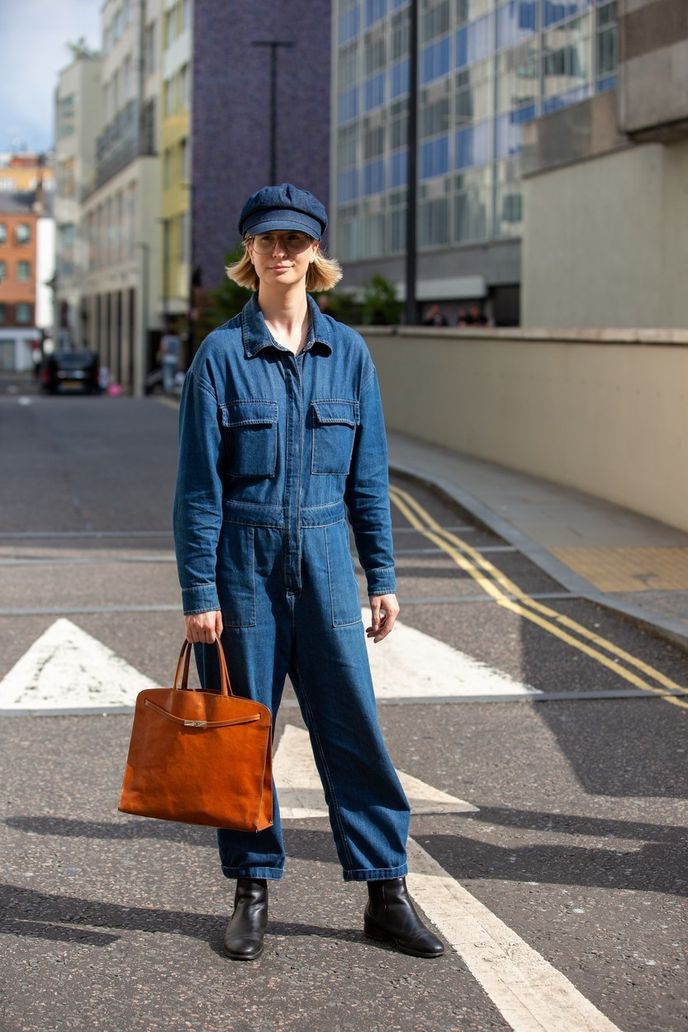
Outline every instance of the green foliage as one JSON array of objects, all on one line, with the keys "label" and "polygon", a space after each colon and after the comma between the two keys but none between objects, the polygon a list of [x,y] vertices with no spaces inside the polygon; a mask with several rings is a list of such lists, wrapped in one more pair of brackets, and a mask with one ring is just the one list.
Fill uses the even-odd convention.
[{"label": "green foliage", "polygon": [[376,273],[365,285],[363,296],[363,308],[364,322],[368,324],[387,325],[397,325],[400,321],[403,303],[397,300],[394,287],[386,278]]},{"label": "green foliage", "polygon": [[399,325],[404,304],[397,299],[394,287],[386,278],[379,274],[375,274],[365,283],[359,296],[347,291],[329,292],[324,295],[327,300],[326,312],[339,321],[352,325]]},{"label": "green foliage", "polygon": [[96,56],[98,51],[88,46],[86,37],[81,36],[75,41],[68,41],[65,45],[75,59],[80,57],[87,58],[91,58]]},{"label": "green foliage", "polygon": [[[212,307],[209,313],[210,320],[214,326],[221,324],[237,315],[251,297],[252,291],[242,287],[225,277],[221,287],[216,290],[209,291],[209,295],[212,302]],[[244,253],[242,244],[225,255],[225,266],[229,266],[239,261]]]}]

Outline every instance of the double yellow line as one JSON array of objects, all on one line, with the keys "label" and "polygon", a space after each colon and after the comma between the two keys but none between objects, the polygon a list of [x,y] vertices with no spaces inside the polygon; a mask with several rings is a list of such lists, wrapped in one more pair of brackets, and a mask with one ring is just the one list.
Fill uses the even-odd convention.
[{"label": "double yellow line", "polygon": [[443,551],[499,605],[533,623],[594,660],[637,688],[660,695],[666,701],[681,708],[688,709],[688,700],[665,694],[665,691],[686,691],[683,687],[648,664],[570,618],[542,604],[529,596],[474,548],[455,533],[445,530],[411,494],[395,485],[390,485],[390,499],[399,511],[419,533]]}]

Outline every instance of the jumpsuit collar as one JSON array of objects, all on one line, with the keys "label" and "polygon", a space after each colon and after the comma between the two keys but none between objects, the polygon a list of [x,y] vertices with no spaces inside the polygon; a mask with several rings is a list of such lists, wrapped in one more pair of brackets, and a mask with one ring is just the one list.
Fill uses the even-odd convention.
[{"label": "jumpsuit collar", "polygon": [[[242,310],[241,317],[242,338],[246,357],[251,358],[258,354],[264,347],[279,347],[267,328],[263,314],[258,304],[257,293],[254,293]],[[321,344],[329,355],[332,351],[334,336],[327,320],[323,315],[314,299],[307,293],[310,321],[307,339],[302,352],[308,350],[316,343]]]}]

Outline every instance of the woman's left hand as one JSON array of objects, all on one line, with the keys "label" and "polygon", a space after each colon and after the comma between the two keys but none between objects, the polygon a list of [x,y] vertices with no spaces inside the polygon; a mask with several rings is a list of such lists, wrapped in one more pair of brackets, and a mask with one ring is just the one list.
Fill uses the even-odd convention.
[{"label": "woman's left hand", "polygon": [[372,618],[371,626],[365,629],[368,638],[372,637],[374,643],[381,641],[390,633],[394,626],[400,608],[395,594],[387,594],[379,596],[369,596]]}]

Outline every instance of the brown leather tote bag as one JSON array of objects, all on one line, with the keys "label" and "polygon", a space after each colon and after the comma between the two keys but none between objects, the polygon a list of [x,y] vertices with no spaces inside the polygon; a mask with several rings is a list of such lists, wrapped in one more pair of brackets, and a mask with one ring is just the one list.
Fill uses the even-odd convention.
[{"label": "brown leather tote bag", "polygon": [[239,830],[261,831],[271,825],[273,820],[272,777],[272,722],[269,707],[233,694],[223,650],[216,641],[220,670],[219,692],[188,689],[188,676],[192,645],[185,641],[179,657],[172,689],[144,689],[137,697],[129,750],[119,807],[123,812],[161,819]]}]

